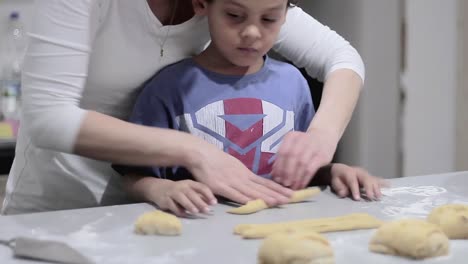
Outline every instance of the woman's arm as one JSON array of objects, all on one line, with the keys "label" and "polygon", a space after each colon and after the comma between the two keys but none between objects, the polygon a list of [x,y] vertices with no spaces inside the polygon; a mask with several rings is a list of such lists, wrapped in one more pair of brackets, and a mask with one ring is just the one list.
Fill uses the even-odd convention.
[{"label": "woman's arm", "polygon": [[319,109],[310,127],[333,128],[334,133],[340,138],[349,121],[362,88],[365,75],[365,69],[363,61],[357,51],[344,39],[334,31],[322,24],[298,7],[289,8],[286,22],[283,26],[279,37],[274,49],[286,58],[294,63],[298,68],[305,68],[310,76],[324,82],[324,90]]},{"label": "woman's arm", "polygon": [[113,117],[92,111],[88,111],[80,108],[81,99],[87,76],[92,44],[96,30],[93,14],[96,2],[87,0],[53,0],[51,1],[36,1],[34,22],[30,35],[30,43],[24,66],[23,85],[23,105],[22,128],[28,132],[31,141],[35,146],[62,152],[74,153],[91,158],[132,165],[169,166],[180,165],[188,168],[198,180],[208,185],[214,192],[237,202],[244,203],[252,199],[261,198],[273,205],[287,202],[290,191],[273,182],[258,177],[251,172],[239,161],[200,139],[188,134],[167,129],[151,128],[128,123]]},{"label": "woman's arm", "polygon": [[[283,28],[275,48],[281,55],[290,60],[298,67],[306,69],[309,75],[320,80],[324,80],[324,89],[319,108],[306,133],[287,136],[283,141],[279,150],[277,159],[274,165],[272,174],[276,181],[296,189],[304,188],[318,169],[331,161],[336,150],[337,145],[349,122],[357,102],[363,83],[365,73],[363,61],[356,50],[345,40],[335,32],[323,25],[299,8],[295,7],[289,10],[286,22]],[[297,153],[298,145],[307,146],[308,153]],[[298,164],[298,162],[305,154],[310,161],[306,164]]]},{"label": "woman's arm", "polygon": [[321,81],[327,80],[329,75],[334,71],[338,69],[349,69],[353,71],[364,80],[365,76],[365,70],[363,62],[357,51],[351,46],[349,42],[328,27],[322,24],[298,7],[289,8],[285,24],[284,23],[274,49],[286,58],[292,61],[298,68],[305,68],[310,76]]}]

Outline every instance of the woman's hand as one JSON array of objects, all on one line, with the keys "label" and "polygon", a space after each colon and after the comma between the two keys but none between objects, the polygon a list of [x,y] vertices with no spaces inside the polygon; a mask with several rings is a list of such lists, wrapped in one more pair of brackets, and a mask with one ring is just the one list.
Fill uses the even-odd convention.
[{"label": "woman's hand", "polygon": [[319,169],[324,166],[330,163],[336,150],[337,144],[337,140],[335,136],[323,130],[315,129],[309,129],[309,132],[289,132],[283,139],[281,144],[275,161],[273,165],[272,176],[275,181],[285,186],[296,190],[305,188]]},{"label": "woman's hand", "polygon": [[199,143],[204,145],[197,148],[199,150],[203,149],[203,151],[193,152],[188,159],[189,160],[185,167],[190,171],[197,181],[204,183],[217,195],[219,195],[238,203],[244,204],[251,200],[258,199],[262,199],[270,206],[274,206],[287,203],[293,191],[272,181],[256,175],[248,169],[237,159],[223,152],[213,145],[203,141]]}]

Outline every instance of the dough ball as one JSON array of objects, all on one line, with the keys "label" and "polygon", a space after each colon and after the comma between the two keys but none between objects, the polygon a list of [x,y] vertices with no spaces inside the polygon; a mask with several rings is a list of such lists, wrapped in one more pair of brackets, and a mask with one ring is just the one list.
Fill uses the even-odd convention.
[{"label": "dough ball", "polygon": [[162,235],[171,236],[180,235],[182,230],[182,225],[180,221],[176,216],[160,211],[151,212],[145,213],[138,218],[135,224],[135,233],[145,235]]},{"label": "dough ball", "polygon": [[333,250],[325,237],[315,232],[309,232],[293,233],[280,232],[267,237],[263,242],[258,253],[258,264],[334,264],[334,259]]},{"label": "dough ball", "polygon": [[384,224],[377,230],[370,242],[369,249],[374,252],[386,254],[403,256],[416,259],[421,259],[439,256],[447,255],[449,251],[449,239],[438,226],[423,220],[411,219],[404,219]]},{"label": "dough ball", "polygon": [[446,204],[438,207],[432,210],[427,219],[430,222],[439,226],[446,235],[451,239],[468,239],[468,205],[456,204]]}]

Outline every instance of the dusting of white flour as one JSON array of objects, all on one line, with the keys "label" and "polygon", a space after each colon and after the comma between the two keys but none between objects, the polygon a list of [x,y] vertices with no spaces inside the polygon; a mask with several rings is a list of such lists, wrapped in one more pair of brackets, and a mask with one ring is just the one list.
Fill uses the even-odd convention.
[{"label": "dusting of white flour", "polygon": [[447,192],[448,191],[444,188],[435,186],[419,186],[415,187],[406,187],[386,188],[382,189],[382,194],[385,196],[393,196],[396,194],[408,194],[418,196],[425,196],[427,197],[442,194]]},{"label": "dusting of white flour", "polygon": [[446,189],[438,186],[417,186],[413,187],[406,187],[386,188],[382,189],[383,198],[381,202],[384,206],[381,212],[392,218],[412,217],[421,218],[425,218],[433,208],[442,205],[449,203],[468,203],[458,200],[451,199],[445,194],[448,194]]}]

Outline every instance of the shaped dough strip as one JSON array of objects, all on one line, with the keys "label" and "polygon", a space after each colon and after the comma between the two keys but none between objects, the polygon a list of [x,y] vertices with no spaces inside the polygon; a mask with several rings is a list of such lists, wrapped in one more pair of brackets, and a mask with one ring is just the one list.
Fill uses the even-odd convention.
[{"label": "shaped dough strip", "polygon": [[307,200],[307,199],[320,193],[321,192],[320,188],[316,187],[312,188],[309,188],[297,191],[294,192],[289,202],[287,203],[298,203]]},{"label": "shaped dough strip", "polygon": [[[254,200],[250,201],[246,204],[237,208],[231,209],[227,211],[228,213],[235,214],[239,214],[243,215],[247,214],[251,214],[268,208],[267,204],[262,200],[260,199],[256,199],[258,200]],[[313,187],[315,188],[310,188],[294,192],[289,202],[287,203],[298,203],[304,201],[309,198],[317,194],[321,191],[319,187]]]},{"label": "shaped dough strip", "polygon": [[248,239],[263,238],[278,232],[310,232],[312,231],[322,233],[328,232],[345,231],[361,229],[370,229],[380,227],[383,222],[367,214],[352,214],[343,216],[328,218],[308,219],[304,220],[264,224],[245,224],[239,225],[234,228],[234,233],[240,235],[244,238]]},{"label": "shaped dough strip", "polygon": [[239,214],[243,215],[247,214],[251,214],[267,208],[268,208],[267,204],[262,200],[260,199],[256,199],[258,200],[254,200],[250,201],[246,204],[237,208],[231,209],[227,211],[228,213],[235,214]]},{"label": "shaped dough strip", "polygon": [[259,229],[263,228],[270,229],[282,229],[290,227],[288,226],[297,227],[307,225],[309,226],[314,224],[318,226],[323,225],[323,223],[329,224],[335,222],[339,223],[344,222],[363,222],[370,223],[370,225],[375,225],[380,226],[383,222],[367,214],[360,213],[356,213],[342,216],[325,218],[311,219],[299,220],[282,222],[262,224],[241,224],[237,225],[234,229],[234,234],[240,234],[244,233],[248,229]]}]

